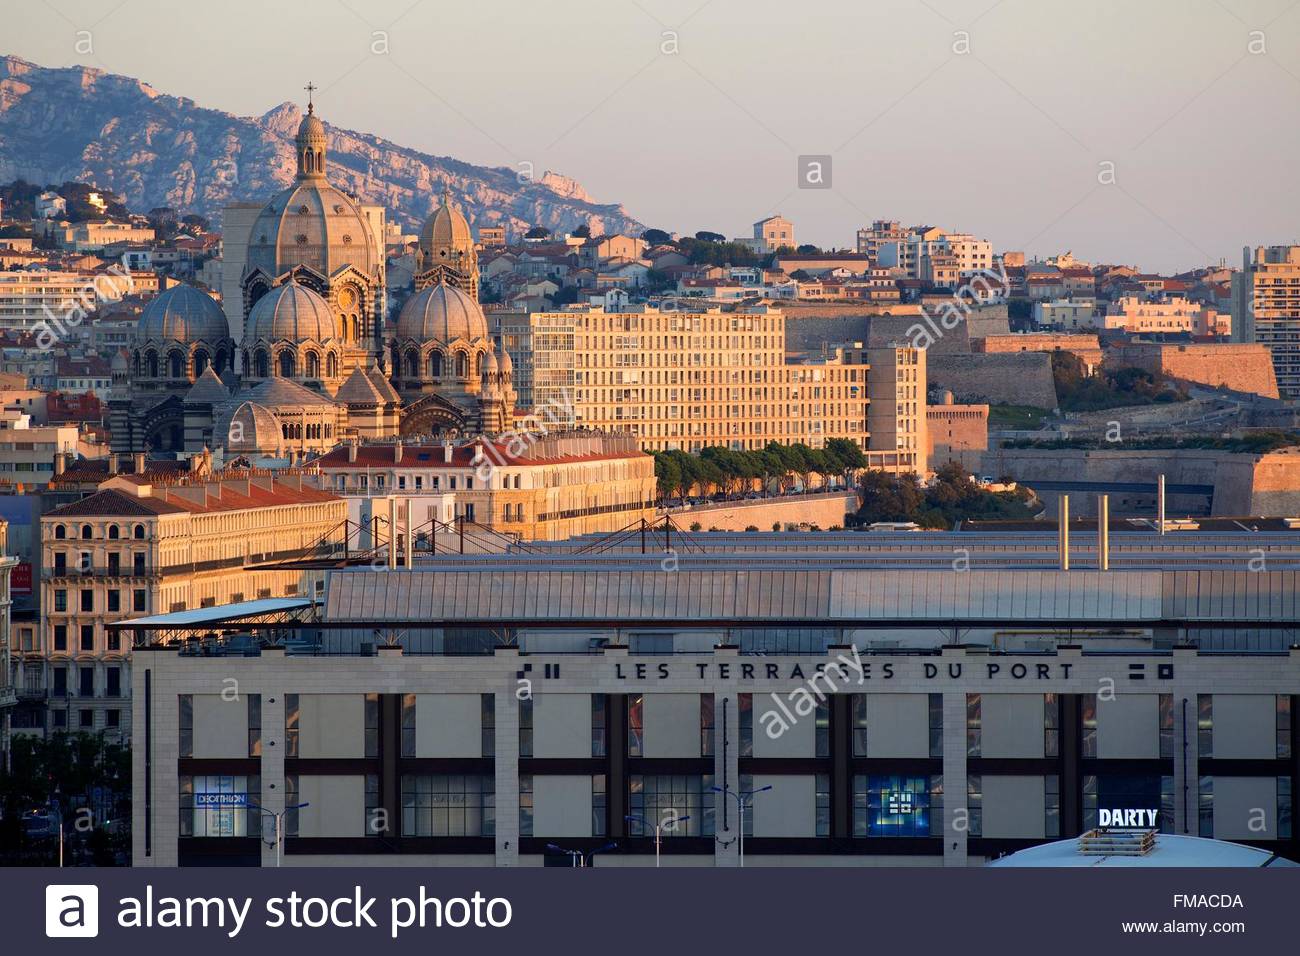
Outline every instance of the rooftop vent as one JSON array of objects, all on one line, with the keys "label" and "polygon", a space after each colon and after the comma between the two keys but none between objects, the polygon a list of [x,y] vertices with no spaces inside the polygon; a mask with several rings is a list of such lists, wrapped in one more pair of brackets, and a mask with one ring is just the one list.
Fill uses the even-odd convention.
[{"label": "rooftop vent", "polygon": [[1082,834],[1078,840],[1078,849],[1080,854],[1088,856],[1147,856],[1156,846],[1157,830],[1093,829]]}]

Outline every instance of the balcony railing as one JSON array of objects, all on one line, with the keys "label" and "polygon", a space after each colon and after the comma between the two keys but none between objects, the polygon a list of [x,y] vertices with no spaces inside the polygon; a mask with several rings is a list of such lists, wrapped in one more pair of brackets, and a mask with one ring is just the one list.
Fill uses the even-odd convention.
[{"label": "balcony railing", "polygon": [[82,569],[71,567],[51,567],[43,570],[43,577],[48,580],[60,579],[103,578],[157,577],[161,572],[156,567],[146,566],[123,565],[116,568],[106,567],[98,567]]}]

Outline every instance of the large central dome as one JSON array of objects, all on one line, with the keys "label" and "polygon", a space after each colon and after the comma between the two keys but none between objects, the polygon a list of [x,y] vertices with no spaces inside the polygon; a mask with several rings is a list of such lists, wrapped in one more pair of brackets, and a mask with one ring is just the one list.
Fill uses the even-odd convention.
[{"label": "large central dome", "polygon": [[382,265],[377,254],[374,234],[367,219],[352,199],[326,181],[325,134],[322,122],[310,112],[302,121],[296,138],[298,170],[294,184],[273,198],[257,217],[249,238],[247,264],[250,269],[260,268],[271,275],[279,275],[299,265],[305,265],[328,276],[349,264],[368,276],[379,276]]}]

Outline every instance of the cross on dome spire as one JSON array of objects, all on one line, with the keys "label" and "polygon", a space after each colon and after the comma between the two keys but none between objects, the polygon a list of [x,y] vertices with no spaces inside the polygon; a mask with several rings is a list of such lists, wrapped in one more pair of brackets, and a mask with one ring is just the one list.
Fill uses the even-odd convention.
[{"label": "cross on dome spire", "polygon": [[308,115],[314,114],[313,93],[319,88],[310,81],[304,88],[308,93]]}]

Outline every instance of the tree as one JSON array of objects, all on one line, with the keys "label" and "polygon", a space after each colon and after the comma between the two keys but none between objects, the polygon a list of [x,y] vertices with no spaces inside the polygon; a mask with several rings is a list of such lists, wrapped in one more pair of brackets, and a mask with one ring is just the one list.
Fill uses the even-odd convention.
[{"label": "tree", "polygon": [[589,225],[584,223],[573,230],[571,234],[575,237],[587,239],[591,237],[591,230]]},{"label": "tree", "polygon": [[677,459],[669,453],[655,453],[654,458],[654,467],[657,483],[658,498],[661,500],[668,497],[681,486],[682,472],[681,467]]},{"label": "tree", "polygon": [[646,230],[642,233],[641,238],[650,246],[668,244],[672,243],[672,236],[667,232],[660,229],[651,228]]},{"label": "tree", "polygon": [[694,238],[703,242],[714,242],[719,243],[727,241],[725,235],[719,233],[708,231],[699,231],[694,234]]},{"label": "tree", "polygon": [[535,225],[526,232],[524,238],[529,239],[543,239],[548,238],[552,235],[551,230],[541,225]]},{"label": "tree", "polygon": [[867,459],[859,444],[851,439],[841,438],[833,438],[827,440],[825,448],[826,453],[832,460],[847,484],[851,483],[853,474],[867,467]]}]

